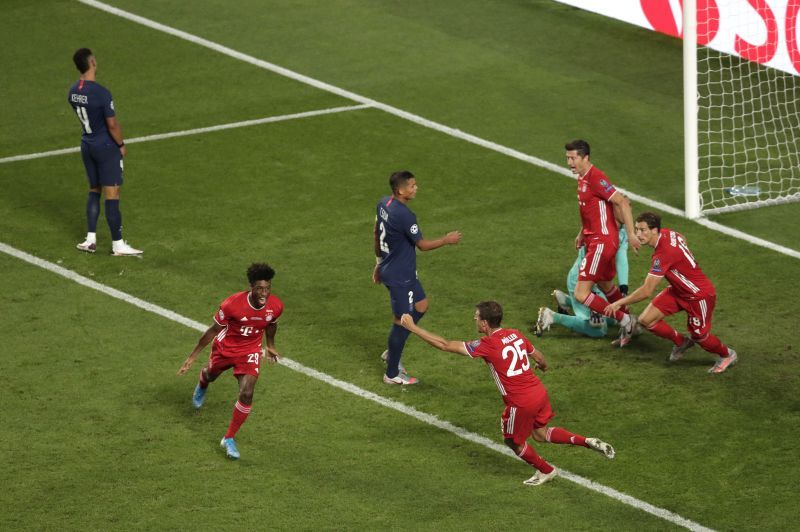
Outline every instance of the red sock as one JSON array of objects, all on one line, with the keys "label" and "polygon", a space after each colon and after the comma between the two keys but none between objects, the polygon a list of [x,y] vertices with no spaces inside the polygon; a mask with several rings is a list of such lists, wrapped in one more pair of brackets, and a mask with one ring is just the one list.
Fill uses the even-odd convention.
[{"label": "red sock", "polygon": [[622,298],[623,296],[617,285],[614,285],[610,291],[604,293],[609,303],[612,303]]},{"label": "red sock", "polygon": [[199,383],[200,388],[204,389],[208,387],[209,383],[205,376],[205,372],[201,369],[199,379],[198,385]]},{"label": "red sock", "polygon": [[518,456],[523,460],[528,463],[541,472],[547,474],[553,471],[554,467],[547,462],[537,454],[535,450],[526,443]]},{"label": "red sock", "polygon": [[234,408],[231,422],[227,431],[224,437],[227,438],[233,438],[240,427],[246,420],[251,410],[251,406],[242,404],[241,402],[237,401]]},{"label": "red sock", "polygon": [[547,429],[546,438],[548,442],[556,444],[567,444],[588,447],[585,437],[577,434],[574,434],[560,427],[551,427]]},{"label": "red sock", "polygon": [[[603,315],[608,302],[591,292],[583,302],[583,304],[595,312]],[[616,320],[621,322],[622,318],[627,314],[619,310],[614,312],[613,316]],[[619,293],[618,289],[615,290]]]},{"label": "red sock", "polygon": [[717,354],[723,358],[729,356],[728,348],[715,336],[713,334],[709,333],[704,339],[696,341],[703,349],[709,352]]},{"label": "red sock", "polygon": [[662,319],[648,327],[648,330],[652,332],[655,335],[672,341],[675,345],[680,346],[685,341],[685,337],[679,333],[666,322]]}]

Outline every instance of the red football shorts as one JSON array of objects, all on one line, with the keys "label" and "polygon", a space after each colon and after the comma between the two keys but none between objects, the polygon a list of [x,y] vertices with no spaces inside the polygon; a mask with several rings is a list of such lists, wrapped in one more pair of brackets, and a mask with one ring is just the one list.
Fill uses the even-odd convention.
[{"label": "red football shorts", "polygon": [[616,275],[616,255],[619,245],[618,237],[605,239],[595,237],[585,243],[586,247],[586,254],[580,266],[578,280],[581,281],[587,280],[596,282],[599,281],[612,281]]},{"label": "red football shorts", "polygon": [[252,375],[258,377],[260,368],[261,352],[231,357],[223,356],[221,350],[212,347],[208,365],[208,373],[217,375],[232,367],[234,368],[233,375]]},{"label": "red football shorts", "polygon": [[711,329],[711,321],[716,299],[715,295],[705,297],[704,299],[694,300],[688,300],[677,297],[670,286],[663,290],[652,300],[652,304],[666,316],[669,316],[682,310],[687,313],[687,328],[693,338],[701,338],[707,335]]},{"label": "red football shorts", "polygon": [[518,445],[523,445],[531,434],[534,429],[545,427],[555,414],[552,410],[548,395],[544,392],[537,403],[525,407],[513,406],[506,406],[501,417],[501,428],[504,439],[511,438]]}]

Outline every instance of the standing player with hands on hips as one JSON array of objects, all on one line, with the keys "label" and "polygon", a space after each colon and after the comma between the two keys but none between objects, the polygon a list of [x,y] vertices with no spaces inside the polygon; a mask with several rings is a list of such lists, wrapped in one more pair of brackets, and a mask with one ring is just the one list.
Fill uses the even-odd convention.
[{"label": "standing player with hands on hips", "polygon": [[519,330],[501,327],[503,312],[499,302],[486,301],[477,304],[474,316],[477,331],[485,336],[473,341],[449,341],[416,325],[411,315],[405,313],[401,318],[401,325],[431,345],[441,350],[475,358],[482,358],[489,368],[506,406],[501,417],[501,427],[506,445],[514,451],[517,456],[537,470],[532,477],[523,482],[527,485],[540,485],[554,478],[557,474],[556,468],[543,459],[526,441],[532,434],[534,441],[587,447],[603,454],[610,459],[615,457],[615,451],[610,444],[595,438],[587,438],[558,427],[547,427],[548,423],[554,416],[546,389],[533,371],[529,357],[533,358],[535,365],[544,372],[547,368],[545,358]]},{"label": "standing player with hands on hips", "polygon": [[400,171],[392,174],[389,179],[392,195],[383,198],[377,203],[374,233],[374,249],[376,261],[372,276],[373,283],[383,283],[389,291],[394,321],[388,339],[388,348],[380,357],[388,364],[383,379],[386,384],[411,385],[418,383],[418,378],[409,376],[400,361],[409,332],[400,325],[400,315],[410,313],[415,323],[421,320],[428,308],[428,300],[417,275],[416,264],[416,249],[427,251],[458,243],[461,239],[460,231],[453,231],[435,240],[424,239],[415,215],[406,204],[415,198],[418,190],[415,176],[410,171]]},{"label": "standing player with hands on hips", "polygon": [[123,182],[123,159],[127,153],[120,125],[116,118],[113,100],[110,91],[96,82],[97,61],[89,48],[80,48],[73,56],[73,60],[80,73],[80,78],[69,90],[68,99],[82,126],[81,154],[89,184],[89,190],[86,207],[87,233],[85,240],[77,245],[77,249],[94,254],[97,245],[96,228],[99,216],[101,192],[105,199],[105,214],[112,238],[112,255],[117,256],[140,256],[143,252],[128,245],[122,238],[122,218],[119,206],[120,198],[120,188]]},{"label": "standing player with hands on hips", "polygon": [[[192,399],[195,408],[202,408],[208,385],[229,368],[233,368],[233,373],[239,384],[239,393],[228,429],[220,443],[229,458],[237,460],[240,456],[234,437],[250,413],[255,386],[260,374],[260,360],[265,355],[269,363],[276,363],[280,356],[275,347],[275,338],[277,330],[277,321],[283,311],[282,301],[270,292],[275,271],[265,263],[253,263],[246,272],[251,289],[234,294],[223,301],[214,317],[214,322],[206,331],[178,371],[178,375],[185,374],[205,347],[213,341],[209,362],[201,371]],[[266,346],[262,349],[262,336]]]}]

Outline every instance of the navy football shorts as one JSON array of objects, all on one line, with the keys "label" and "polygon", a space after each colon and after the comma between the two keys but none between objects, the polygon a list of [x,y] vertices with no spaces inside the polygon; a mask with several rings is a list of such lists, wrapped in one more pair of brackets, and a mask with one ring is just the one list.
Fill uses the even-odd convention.
[{"label": "navy football shorts", "polygon": [[386,286],[390,293],[392,310],[395,316],[399,318],[403,313],[411,313],[414,309],[414,304],[427,298],[419,280],[415,280],[407,284],[396,286]]},{"label": "navy football shorts", "polygon": [[122,185],[123,179],[123,161],[121,156],[120,149],[116,144],[110,142],[94,145],[83,142],[81,144],[81,153],[87,176],[90,188],[102,186],[117,186]]}]

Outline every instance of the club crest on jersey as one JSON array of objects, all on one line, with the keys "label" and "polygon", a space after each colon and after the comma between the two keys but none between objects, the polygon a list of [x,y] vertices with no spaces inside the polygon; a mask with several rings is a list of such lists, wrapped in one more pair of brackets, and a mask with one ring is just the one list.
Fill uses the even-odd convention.
[{"label": "club crest on jersey", "polygon": [[265,319],[268,323],[269,322],[273,319],[273,316],[270,314],[271,315],[267,315]]},{"label": "club crest on jersey", "polygon": [[410,233],[416,235],[419,231],[418,225],[417,224],[413,224],[410,228]]}]

